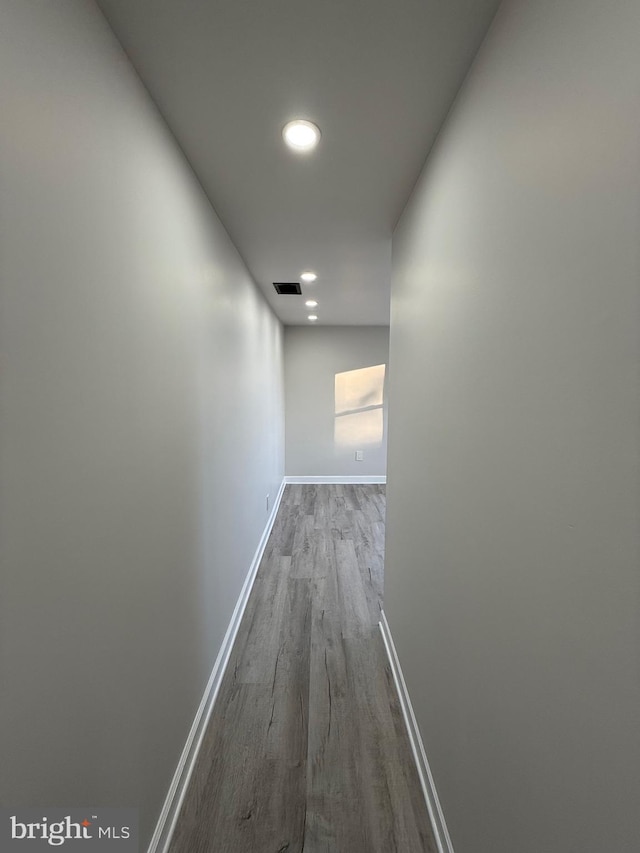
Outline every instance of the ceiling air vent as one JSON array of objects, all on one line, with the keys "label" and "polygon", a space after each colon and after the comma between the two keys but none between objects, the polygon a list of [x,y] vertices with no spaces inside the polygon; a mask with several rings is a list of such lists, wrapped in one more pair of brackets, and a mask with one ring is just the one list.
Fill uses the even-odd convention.
[{"label": "ceiling air vent", "polygon": [[302,291],[301,290],[301,285],[297,282],[290,283],[280,282],[274,282],[274,287],[277,293],[281,295],[300,295]]}]

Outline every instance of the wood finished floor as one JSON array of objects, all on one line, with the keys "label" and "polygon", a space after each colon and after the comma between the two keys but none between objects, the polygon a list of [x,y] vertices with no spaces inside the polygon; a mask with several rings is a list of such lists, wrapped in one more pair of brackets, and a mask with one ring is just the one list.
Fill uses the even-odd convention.
[{"label": "wood finished floor", "polygon": [[385,487],[376,485],[288,485],[255,582],[170,847],[170,853],[368,853],[437,853],[378,626],[382,592],[385,508]]}]

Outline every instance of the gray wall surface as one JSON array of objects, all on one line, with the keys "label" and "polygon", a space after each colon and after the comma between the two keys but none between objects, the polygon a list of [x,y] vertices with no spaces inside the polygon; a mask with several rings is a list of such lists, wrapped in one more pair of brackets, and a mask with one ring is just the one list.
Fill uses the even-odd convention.
[{"label": "gray wall surface", "polygon": [[4,805],[115,805],[140,807],[143,841],[148,841],[267,518],[265,495],[275,496],[283,475],[281,326],[263,301],[183,157],[96,7],[81,0],[8,0],[0,9],[0,278],[1,282],[0,385],[1,737],[0,798]]},{"label": "gray wall surface", "polygon": [[[389,349],[389,328],[379,326],[330,326],[310,327],[286,326],[284,337],[286,437],[285,468],[287,476],[310,475],[355,476],[386,475],[387,404],[385,391]],[[363,450],[363,461],[355,461],[355,450]]]},{"label": "gray wall surface", "polygon": [[395,235],[392,296],[388,506],[385,606],[457,853],[630,853],[640,848],[640,400],[640,171],[639,166],[640,4],[626,0],[543,0],[536,2],[504,3],[429,159]]}]

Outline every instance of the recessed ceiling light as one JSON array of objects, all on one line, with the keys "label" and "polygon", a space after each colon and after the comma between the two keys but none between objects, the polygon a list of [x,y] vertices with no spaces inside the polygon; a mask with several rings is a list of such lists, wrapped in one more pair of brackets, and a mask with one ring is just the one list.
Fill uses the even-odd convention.
[{"label": "recessed ceiling light", "polygon": [[315,308],[318,304],[318,302],[314,300],[309,300],[305,302],[305,306],[309,308]]},{"label": "recessed ceiling light", "polygon": [[314,322],[312,321],[317,321],[318,318],[317,315],[311,314],[309,315],[308,316],[308,320]]},{"label": "recessed ceiling light", "polygon": [[302,273],[300,277],[304,282],[309,283],[315,282],[317,278],[317,274],[311,271],[306,271]]},{"label": "recessed ceiling light", "polygon": [[287,145],[292,149],[298,152],[306,152],[315,148],[319,141],[321,133],[318,127],[311,122],[304,120],[295,120],[286,124],[282,131],[283,137]]}]

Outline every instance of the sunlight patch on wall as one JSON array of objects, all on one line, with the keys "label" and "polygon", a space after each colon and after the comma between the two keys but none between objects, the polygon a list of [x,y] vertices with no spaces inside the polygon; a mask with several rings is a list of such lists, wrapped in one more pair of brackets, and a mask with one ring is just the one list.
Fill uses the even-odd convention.
[{"label": "sunlight patch on wall", "polygon": [[386,365],[382,364],[359,369],[342,372],[335,375],[335,405],[334,440],[336,447],[353,448],[365,446],[378,445],[382,444],[384,429],[383,402],[384,384]]}]

